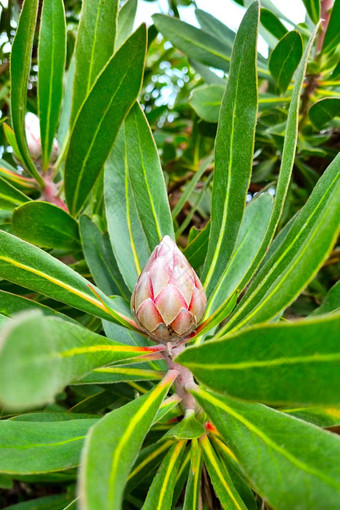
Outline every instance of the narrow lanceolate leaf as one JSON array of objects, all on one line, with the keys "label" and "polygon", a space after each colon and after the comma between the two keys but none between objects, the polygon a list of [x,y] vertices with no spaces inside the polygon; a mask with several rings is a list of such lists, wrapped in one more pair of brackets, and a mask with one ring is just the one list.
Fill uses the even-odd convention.
[{"label": "narrow lanceolate leaf", "polygon": [[40,185],[44,185],[44,181],[36,169],[28,150],[25,134],[25,114],[27,98],[27,84],[30,71],[31,59],[31,54],[35,29],[38,4],[38,0],[25,0],[23,4],[15,37],[12,46],[10,65],[11,87],[11,118],[16,140],[22,160],[30,174],[38,181]]},{"label": "narrow lanceolate leaf", "polygon": [[85,258],[88,266],[95,281],[99,288],[107,295],[121,295],[129,299],[129,292],[124,282],[117,266],[117,263],[112,252],[110,241],[107,233],[103,234],[95,223],[87,216],[83,215],[80,219],[80,233],[84,251]]},{"label": "narrow lanceolate leaf", "polygon": [[288,225],[286,235],[276,243],[275,248],[269,253],[260,270],[252,282],[239,307],[225,329],[238,329],[246,325],[269,320],[275,317],[285,309],[302,291],[318,270],[327,256],[336,240],[340,227],[339,221],[340,213],[340,154],[332,162],[319,180],[308,200],[293,221]]},{"label": "narrow lanceolate leaf", "polygon": [[176,476],[180,467],[182,458],[186,444],[186,440],[181,440],[173,445],[163,461],[151,485],[142,509],[145,510],[171,510],[174,490],[176,481]]},{"label": "narrow lanceolate leaf", "polygon": [[65,190],[67,202],[71,213],[75,215],[82,207],[97,179],[110,152],[122,122],[138,96],[142,80],[146,47],[146,29],[144,24],[129,38],[119,50],[108,62],[91,89],[75,121],[71,136],[65,164]]},{"label": "narrow lanceolate leaf", "polygon": [[110,366],[96,369],[84,377],[74,382],[73,385],[94,384],[111,384],[121,382],[132,381],[155,380],[160,380],[164,376],[164,372],[157,370],[153,370],[145,368],[122,366],[114,367]]},{"label": "narrow lanceolate leaf", "polygon": [[210,220],[205,226],[191,242],[187,246],[183,252],[190,264],[194,268],[196,272],[203,264],[206,256],[208,245],[210,229]]},{"label": "narrow lanceolate leaf", "polygon": [[80,453],[87,433],[90,427],[96,423],[97,419],[76,419],[78,420],[61,421],[53,423],[0,420],[0,435],[1,439],[0,452],[0,472],[17,475],[43,473],[63,470],[75,467],[79,464]]},{"label": "narrow lanceolate leaf", "polygon": [[235,40],[229,77],[226,90],[221,107],[215,150],[215,164],[210,234],[207,254],[202,277],[208,296],[212,293],[230,257],[235,245],[242,218],[251,172],[257,108],[256,44],[259,16],[259,7],[258,2],[254,2],[245,14]]},{"label": "narrow lanceolate leaf", "polygon": [[329,98],[324,98],[318,101],[312,105],[309,111],[309,116],[312,123],[317,130],[321,130],[325,125],[335,117],[340,117],[340,98],[336,98],[328,97]]},{"label": "narrow lanceolate leaf", "polygon": [[86,312],[105,319],[134,328],[131,320],[113,309],[113,303],[98,289],[93,286],[79,274],[46,252],[4,231],[0,231],[0,277],[27,288],[33,290]]},{"label": "narrow lanceolate leaf", "polygon": [[231,48],[235,38],[235,32],[230,29],[224,24],[216,18],[207,12],[203,10],[199,9],[195,9],[195,14],[199,23],[201,27],[206,33],[210,33],[222,41]]},{"label": "narrow lanceolate leaf", "polygon": [[221,504],[222,509],[227,510],[235,509],[236,510],[246,510],[246,507],[240,496],[237,492],[224,464],[220,462],[206,435],[200,439],[200,445],[203,451],[204,460],[213,486],[217,496]]},{"label": "narrow lanceolate leaf", "polygon": [[38,312],[30,312],[19,316],[8,322],[1,332],[0,341],[0,403],[7,408],[16,410],[30,408],[51,402],[57,393],[61,391],[69,382],[84,375],[93,369],[107,364],[144,355],[151,351],[146,347],[138,347],[130,346],[109,340],[80,326],[58,318],[44,316]]},{"label": "narrow lanceolate leaf", "polygon": [[120,9],[118,15],[118,19],[117,34],[115,46],[118,49],[125,41],[130,35],[133,29],[134,22],[136,14],[137,8],[137,0],[127,0]]},{"label": "narrow lanceolate leaf", "polygon": [[73,100],[71,118],[71,126],[72,126],[76,116],[92,85],[103,68],[114,52],[118,7],[118,0],[104,0],[98,1],[88,0],[84,0],[82,4],[82,11],[77,36],[75,51],[76,68],[75,73],[73,89]]},{"label": "narrow lanceolate leaf", "polygon": [[339,43],[340,19],[340,0],[335,0],[332,9],[323,44],[322,51],[323,53],[327,53],[331,51],[336,48]]},{"label": "narrow lanceolate leaf", "polygon": [[335,312],[340,309],[340,281],[338,281],[329,291],[321,305],[310,314],[313,316],[323,314]]},{"label": "narrow lanceolate leaf", "polygon": [[201,450],[198,445],[198,440],[194,438],[191,442],[191,456],[189,474],[185,492],[185,496],[183,510],[199,510],[202,506],[202,501],[200,493],[201,476],[202,462],[202,455]]},{"label": "narrow lanceolate leaf", "polygon": [[43,248],[52,248],[66,250],[80,250],[79,232],[78,225],[74,218],[69,215],[66,211],[50,203],[39,201],[31,201],[19,207],[13,212],[12,221],[13,230],[15,234],[24,240]]},{"label": "narrow lanceolate leaf", "polygon": [[[81,506],[89,510],[120,510],[122,502],[124,488],[131,468],[162,401],[174,379],[173,374],[169,374],[157,387],[147,394],[108,414],[93,427],[88,435],[82,455],[79,490]],[[99,464],[101,469],[96,469]]]},{"label": "narrow lanceolate leaf", "polygon": [[136,103],[131,110],[125,121],[125,141],[127,149],[127,159],[129,170],[129,175],[135,197],[137,208],[148,242],[151,251],[162,239],[166,235],[174,236],[173,226],[166,189],[165,182],[159,158],[157,148],[147,121],[138,103]]},{"label": "narrow lanceolate leaf", "polygon": [[283,209],[288,190],[290,178],[294,162],[297,139],[299,112],[299,101],[307,63],[309,56],[317,30],[316,28],[309,41],[302,58],[295,76],[295,82],[292,94],[292,97],[289,109],[283,150],[281,164],[272,213],[268,227],[261,246],[246,275],[243,281],[247,282],[254,273],[265,253],[267,248],[270,244],[273,237],[282,214]]},{"label": "narrow lanceolate leaf", "polygon": [[[251,404],[237,401],[200,389],[194,392],[195,396],[229,444],[255,491],[267,501],[271,507],[286,510],[293,508],[304,510],[319,510],[321,500],[323,508],[337,508],[340,495],[340,468],[337,460],[340,454],[340,442],[339,437],[307,423],[259,404]],[[308,447],[312,444],[313,448]]]},{"label": "narrow lanceolate leaf", "polygon": [[261,8],[260,20],[263,27],[278,39],[280,39],[287,33],[287,29],[280,20],[279,17],[270,10],[265,8]]},{"label": "narrow lanceolate leaf", "polygon": [[11,184],[4,178],[0,177],[0,209],[11,210],[20,205],[30,201],[30,198],[23,193]]},{"label": "narrow lanceolate leaf", "polygon": [[108,160],[105,165],[104,178],[104,187],[106,214],[110,239],[113,252],[119,268],[128,288],[132,292],[135,286],[141,270],[145,265],[150,255],[150,251],[146,237],[138,214],[135,196],[134,197],[130,179],[130,174],[134,170],[129,168],[127,142],[125,124],[123,124]]},{"label": "narrow lanceolate leaf", "polygon": [[314,24],[317,24],[320,18],[320,0],[303,0],[304,5],[307,11],[309,16]]},{"label": "narrow lanceolate leaf", "polygon": [[66,27],[63,0],[44,0],[41,17],[38,54],[38,108],[40,123],[42,153],[43,169],[47,168],[49,163],[53,141],[57,126],[62,98],[63,86],[63,77],[66,55]]},{"label": "narrow lanceolate leaf", "polygon": [[154,14],[152,18],[158,30],[178,48],[185,53],[188,57],[208,66],[211,66],[226,72],[229,70],[230,62],[230,53],[231,55],[230,45],[225,43],[224,41],[217,37],[175,18],[161,14]]},{"label": "narrow lanceolate leaf", "polygon": [[295,31],[291,31],[282,37],[270,55],[269,64],[269,69],[275,81],[281,92],[285,92],[300,61],[302,54],[302,39],[300,34]]},{"label": "narrow lanceolate leaf", "polygon": [[328,316],[291,323],[284,323],[260,325],[247,329],[235,335],[187,349],[177,358],[177,362],[186,365],[202,383],[217,391],[245,400],[267,403],[271,405],[340,405],[340,349],[338,339],[340,324],[340,313]]},{"label": "narrow lanceolate leaf", "polygon": [[265,233],[269,223],[273,205],[273,201],[272,196],[268,193],[263,193],[248,204],[246,208],[233,254],[224,270],[218,283],[212,295],[206,311],[206,316],[208,316],[217,309],[220,305],[228,300],[231,295],[239,289],[242,290],[245,283],[245,277],[262,244]]},{"label": "narrow lanceolate leaf", "polygon": [[29,190],[36,189],[36,185],[33,179],[28,177],[24,177],[23,175],[19,174],[15,167],[11,165],[6,161],[0,158],[0,176],[12,184],[21,189],[25,190]]}]

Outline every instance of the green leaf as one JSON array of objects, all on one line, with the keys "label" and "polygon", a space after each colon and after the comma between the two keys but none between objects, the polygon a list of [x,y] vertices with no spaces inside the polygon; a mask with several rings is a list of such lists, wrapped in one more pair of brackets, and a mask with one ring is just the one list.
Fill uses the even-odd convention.
[{"label": "green leaf", "polygon": [[222,41],[231,48],[235,38],[235,32],[230,29],[224,24],[216,18],[207,12],[197,8],[195,10],[195,15],[201,27],[206,33],[210,33],[218,39]]},{"label": "green leaf", "polygon": [[338,281],[329,291],[326,296],[322,304],[309,315],[312,316],[329,313],[336,311],[340,308],[340,281]]},{"label": "green leaf", "polygon": [[74,321],[71,318],[51,308],[31,299],[4,291],[0,289],[0,312],[9,317],[12,317],[13,315],[22,311],[37,310],[41,311],[44,315],[51,316],[57,316],[65,320]]},{"label": "green leaf", "polygon": [[205,226],[191,242],[187,246],[183,252],[189,262],[196,271],[203,265],[206,256],[208,245],[210,230],[210,220]]},{"label": "green leaf", "polygon": [[235,335],[187,349],[177,357],[176,362],[183,364],[191,370],[196,378],[205,385],[219,392],[245,400],[267,403],[273,405],[340,405],[340,373],[339,369],[340,355],[338,336],[340,325],[340,314],[333,315],[292,323],[262,324],[246,329]]},{"label": "green leaf", "polygon": [[78,465],[81,450],[86,435],[89,429],[98,420],[92,419],[79,419],[52,423],[42,422],[30,422],[6,420],[0,420],[0,434],[1,438],[0,453],[0,472],[11,474],[32,474],[64,470]]},{"label": "green leaf", "polygon": [[313,125],[318,131],[322,129],[325,125],[335,117],[340,117],[340,98],[327,97],[329,98],[324,98],[318,101],[312,105],[309,111],[309,116],[311,121]]},{"label": "green leaf", "polygon": [[137,8],[137,0],[126,0],[126,1],[119,11],[118,18],[117,36],[115,46],[117,49],[121,46],[130,35],[133,29]]},{"label": "green leaf", "polygon": [[238,510],[245,510],[247,509],[240,496],[237,492],[224,464],[220,462],[209,441],[206,435],[201,438],[199,442],[202,449],[205,463],[211,481],[217,496],[221,504],[222,509],[227,510],[237,509]]},{"label": "green leaf", "polygon": [[225,329],[238,329],[243,326],[272,319],[282,312],[300,293],[313,277],[326,258],[336,239],[339,231],[340,201],[340,153],[332,162],[319,180],[305,205],[288,225],[285,235],[281,236],[262,264],[261,268],[253,280],[244,297]]},{"label": "green leaf", "polygon": [[42,497],[16,504],[5,508],[4,510],[63,510],[72,508],[68,506],[69,500],[64,494],[54,494],[56,495]]},{"label": "green leaf", "polygon": [[98,286],[105,294],[110,295],[118,294],[128,298],[130,294],[120,273],[116,261],[112,252],[110,241],[107,234],[103,234],[98,227],[88,216],[82,215],[80,219],[80,233],[84,251],[85,258],[88,266],[95,281]]},{"label": "green leaf", "polygon": [[324,40],[323,42],[322,53],[327,53],[331,51],[337,47],[339,43],[340,21],[340,0],[335,0],[330,14],[330,18],[328,24]]},{"label": "green leaf", "polygon": [[166,38],[170,40],[173,45],[185,53],[188,57],[208,66],[211,66],[226,72],[229,70],[231,49],[230,51],[230,45],[225,44],[225,42],[210,33],[208,33],[178,19],[161,14],[154,14],[152,18],[157,28]]},{"label": "green leaf", "polygon": [[142,510],[171,510],[174,490],[176,481],[176,476],[179,470],[184,451],[186,444],[186,440],[181,440],[172,446],[162,463],[151,485],[144,503]]},{"label": "green leaf", "polygon": [[25,190],[32,190],[36,189],[36,185],[33,179],[26,177],[22,175],[17,172],[16,168],[11,165],[6,161],[0,158],[0,176],[6,180],[10,181],[11,184],[24,189]]},{"label": "green leaf", "polygon": [[294,416],[300,419],[314,424],[319,427],[326,428],[340,425],[340,408],[319,408],[309,407],[307,408],[301,408],[283,409],[282,411],[286,413]]},{"label": "green leaf", "polygon": [[66,57],[66,27],[64,7],[62,0],[44,0],[43,5],[40,24],[39,44],[38,51],[38,108],[40,123],[41,140],[43,169],[47,169],[49,164],[53,141],[58,122],[62,98],[63,88],[63,75]]},{"label": "green leaf", "polygon": [[267,30],[278,39],[280,39],[287,34],[288,30],[282,23],[278,17],[270,10],[265,8],[261,8],[260,20],[265,29]]},{"label": "green leaf", "polygon": [[22,205],[14,210],[12,218],[12,224],[14,233],[19,237],[30,243],[34,244],[43,248],[52,248],[66,250],[70,251],[80,249],[79,231],[77,222],[64,210],[52,204],[41,201],[33,201]]},{"label": "green leaf", "polygon": [[127,140],[125,132],[125,124],[123,124],[108,160],[105,166],[104,179],[105,203],[108,228],[112,249],[119,268],[129,290],[133,291],[142,268],[144,267],[149,257],[150,252],[145,234],[138,214],[136,202],[132,189],[130,178],[130,174],[134,170],[129,168]]},{"label": "green leaf", "polygon": [[173,226],[164,178],[158,154],[157,148],[147,121],[138,103],[136,103],[131,110],[125,121],[125,142],[127,149],[127,162],[129,170],[129,175],[139,216],[149,245],[150,250],[153,250],[166,234],[174,237]]},{"label": "green leaf", "polygon": [[165,373],[159,370],[154,370],[132,366],[131,367],[124,365],[125,366],[111,367],[104,367],[93,370],[92,372],[78,380],[73,382],[73,385],[94,384],[111,384],[121,382],[130,381],[161,380]]},{"label": "green leaf", "polygon": [[208,297],[213,291],[230,257],[235,245],[242,218],[251,172],[257,110],[256,44],[259,16],[259,2],[254,2],[245,14],[235,39],[231,65],[226,91],[222,102],[215,147],[215,163],[210,234],[207,255],[205,260],[202,278]]},{"label": "green leaf", "polygon": [[[73,215],[77,214],[84,204],[100,173],[113,145],[121,124],[137,97],[141,86],[143,74],[146,45],[146,29],[144,24],[129,38],[119,50],[108,62],[91,89],[75,121],[71,136],[65,164],[65,192],[70,211]],[[84,77],[82,77],[82,87],[84,91]]]},{"label": "green leaf", "polygon": [[38,0],[25,0],[23,4],[17,28],[16,34],[13,41],[11,54],[10,67],[11,91],[11,120],[20,154],[21,158],[30,174],[34,177],[41,186],[44,187],[44,181],[36,169],[28,150],[25,132],[25,114],[27,98],[27,86],[31,62],[31,54],[35,29],[38,5]]},{"label": "green leaf", "polygon": [[191,457],[189,475],[186,487],[184,503],[183,510],[199,510],[202,505],[200,494],[201,475],[202,465],[202,456],[201,449],[199,448],[197,439],[193,439],[191,442]]},{"label": "green leaf", "polygon": [[273,204],[273,197],[268,193],[263,193],[248,203],[243,217],[234,251],[221,276],[220,280],[211,296],[210,300],[207,307],[206,316],[209,316],[213,312],[235,292],[239,289],[242,290],[246,282],[245,277],[250,267],[262,244],[264,236],[270,220]]},{"label": "green leaf", "polygon": [[285,92],[301,59],[302,53],[302,39],[299,33],[295,31],[291,31],[284,35],[280,40],[270,55],[269,64],[269,69],[275,81],[281,92]]},{"label": "green leaf", "polygon": [[72,381],[88,373],[94,368],[147,354],[150,350],[146,347],[129,346],[113,341],[75,324],[53,317],[47,317],[38,312],[31,312],[23,314],[8,322],[1,332],[0,369],[0,401],[6,408],[14,410],[26,408],[30,408],[52,402],[56,394]]},{"label": "green leaf", "polygon": [[320,18],[320,0],[303,0],[304,5],[310,18],[314,24],[317,24]]},{"label": "green leaf", "polygon": [[103,0],[99,1],[87,0],[82,1],[82,9],[75,48],[75,72],[73,90],[72,110],[70,127],[72,126],[76,117],[94,82],[99,74],[112,56],[114,51],[118,10],[118,0]]},{"label": "green leaf", "polygon": [[178,440],[185,439],[194,439],[199,437],[205,433],[205,429],[203,425],[197,420],[192,412],[188,412],[188,413],[178,424],[174,426],[165,434],[164,438],[174,438]]},{"label": "green leaf", "polygon": [[135,326],[129,319],[113,309],[113,302],[103,293],[92,285],[78,273],[49,254],[38,248],[4,231],[0,231],[0,277],[22,286],[38,292],[76,308],[107,320],[116,322],[134,330]]},{"label": "green leaf", "polygon": [[209,85],[196,88],[193,90],[189,99],[189,103],[196,112],[198,116],[207,122],[211,122],[214,123],[218,121],[218,117],[221,103],[225,88],[220,85]]},{"label": "green leaf", "polygon": [[89,510],[120,510],[121,506],[124,488],[130,471],[138,452],[151,425],[159,407],[169,388],[174,378],[172,374],[164,379],[157,387],[147,394],[108,414],[93,427],[87,437],[82,456],[79,485],[80,505]]},{"label": "green leaf", "polygon": [[25,203],[30,201],[30,198],[23,193],[11,184],[4,178],[0,177],[0,209],[11,210],[17,206]]},{"label": "green leaf", "polygon": [[340,441],[338,437],[302,421],[259,404],[249,404],[216,395],[199,388],[194,394],[232,449],[255,491],[261,495],[273,508],[287,509],[298,508],[302,510],[319,510],[321,501],[324,508],[337,508],[340,494],[340,469],[337,460],[340,454]]}]

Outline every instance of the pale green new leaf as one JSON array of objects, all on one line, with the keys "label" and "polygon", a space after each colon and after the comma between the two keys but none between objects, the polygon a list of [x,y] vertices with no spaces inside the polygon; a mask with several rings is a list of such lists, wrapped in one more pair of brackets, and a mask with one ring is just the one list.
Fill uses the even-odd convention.
[{"label": "pale green new leaf", "polygon": [[236,242],[242,218],[251,173],[257,109],[256,43],[259,18],[259,2],[254,2],[245,14],[235,39],[231,65],[227,86],[221,107],[215,146],[215,163],[210,233],[207,255],[205,260],[202,278],[208,297],[214,290],[231,255]]},{"label": "pale green new leaf", "polygon": [[124,487],[135,459],[160,405],[174,379],[173,375],[169,375],[149,393],[108,414],[93,427],[87,437],[82,456],[79,486],[79,493],[81,506],[89,510],[121,510]]},{"label": "pale green new leaf", "polygon": [[75,324],[53,317],[47,317],[36,311],[20,315],[6,323],[1,331],[0,342],[0,400],[2,405],[11,410],[26,409],[52,402],[55,395],[74,379],[81,377],[95,368],[112,363],[141,356],[150,352],[147,347],[129,346],[113,341]]},{"label": "pale green new leaf", "polygon": [[255,491],[265,499],[271,507],[286,510],[297,508],[301,510],[320,510],[320,501],[323,508],[337,508],[340,496],[340,467],[337,460],[340,454],[340,441],[339,437],[307,423],[259,404],[250,404],[217,395],[199,388],[194,394],[215,425],[232,449]]}]

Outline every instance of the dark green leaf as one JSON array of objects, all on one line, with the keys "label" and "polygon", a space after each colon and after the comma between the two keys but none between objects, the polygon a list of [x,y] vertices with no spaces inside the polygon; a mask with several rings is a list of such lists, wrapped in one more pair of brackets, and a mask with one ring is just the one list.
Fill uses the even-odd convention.
[{"label": "dark green leaf", "polygon": [[259,16],[259,7],[258,2],[254,2],[245,14],[235,40],[230,71],[226,90],[221,107],[215,150],[215,163],[210,232],[209,243],[202,276],[208,297],[213,291],[231,255],[235,245],[242,218],[251,172],[257,110],[257,96],[256,45]]},{"label": "dark green leaf", "polygon": [[222,393],[245,400],[267,403],[271,405],[340,405],[340,349],[338,339],[338,334],[340,327],[340,313],[312,320],[307,320],[294,323],[286,323],[259,325],[245,330],[233,336],[228,336],[224,339],[208,342],[186,350],[175,360],[190,369],[196,378],[209,387]]},{"label": "dark green leaf", "polygon": [[202,448],[204,459],[212,484],[220,502],[223,510],[246,510],[247,508],[237,492],[224,464],[220,462],[206,435],[200,439],[200,444]]},{"label": "dark green leaf", "polygon": [[103,0],[99,1],[87,0],[82,1],[82,11],[77,36],[75,48],[75,75],[74,79],[71,124],[72,125],[84,101],[97,77],[113,54],[115,44],[118,7],[118,0]]},{"label": "dark green leaf", "polygon": [[282,37],[270,55],[269,64],[269,69],[281,92],[285,92],[300,61],[302,54],[302,39],[299,33],[293,30]]},{"label": "dark green leaf", "polygon": [[12,474],[29,474],[50,472],[68,469],[78,465],[81,450],[86,435],[90,427],[96,423],[96,419],[81,419],[53,423],[39,422],[29,422],[5,420],[0,421],[0,434],[1,438],[0,453],[0,472]]},{"label": "dark green leaf", "polygon": [[0,177],[0,209],[11,210],[18,206],[26,202],[30,201],[29,197],[28,197],[23,193],[11,184],[4,178]]},{"label": "dark green leaf", "polygon": [[144,503],[142,510],[171,510],[174,490],[176,481],[176,476],[179,470],[186,443],[186,440],[181,440],[172,446],[162,463],[151,485]]},{"label": "dark green leaf", "polygon": [[147,394],[108,414],[93,427],[87,437],[82,456],[79,486],[80,505],[89,510],[120,510],[121,506],[124,488],[131,468],[160,405],[168,390],[174,378],[171,374],[163,380],[156,388]]},{"label": "dark green leaf", "polygon": [[202,504],[200,493],[201,478],[202,460],[202,455],[201,450],[198,445],[198,441],[195,439],[191,441],[191,459],[190,466],[189,475],[186,488],[185,495],[183,510],[198,510],[201,508]]},{"label": "dark green leaf", "polygon": [[334,0],[334,3],[331,12],[324,40],[322,50],[323,53],[327,53],[331,51],[337,47],[339,43],[340,21],[340,0]]},{"label": "dark green leaf", "polygon": [[63,494],[54,494],[56,495],[42,497],[35,499],[16,504],[5,508],[4,510],[65,510],[69,510],[72,508],[68,505],[69,499]]},{"label": "dark green leaf", "polygon": [[52,317],[47,317],[38,312],[31,312],[23,314],[8,322],[1,331],[0,372],[0,401],[8,409],[23,409],[41,405],[53,401],[55,395],[74,379],[81,377],[95,368],[115,362],[140,356],[148,353],[148,347],[135,347],[115,342],[73,323]]},{"label": "dark green leaf", "polygon": [[105,294],[110,295],[117,294],[129,298],[129,292],[123,280],[118,268],[116,261],[112,252],[110,241],[107,234],[103,234],[94,222],[87,216],[83,215],[80,219],[80,231],[86,262],[97,285]]},{"label": "dark green leaf", "polygon": [[53,141],[59,117],[63,88],[63,74],[65,65],[66,53],[66,27],[63,0],[44,0],[43,5],[40,24],[39,44],[38,51],[38,107],[40,124],[42,155],[43,169],[47,169],[49,164]]},{"label": "dark green leaf", "polygon": [[52,204],[41,201],[33,201],[22,205],[13,211],[12,224],[14,233],[19,237],[30,243],[34,244],[43,248],[52,248],[70,251],[79,249],[80,247],[78,223],[69,214],[62,209]]},{"label": "dark green leaf", "polygon": [[329,291],[324,300],[322,304],[310,314],[312,316],[329,313],[336,311],[340,308],[340,281],[338,281]]},{"label": "dark green leaf", "polygon": [[18,24],[16,34],[12,46],[10,65],[11,83],[11,120],[21,157],[29,173],[38,181],[40,185],[44,186],[44,182],[42,178],[35,167],[28,150],[25,133],[25,114],[27,98],[27,86],[31,62],[31,54],[35,29],[38,4],[38,0],[25,0],[22,6],[22,9]]},{"label": "dark green leaf", "polygon": [[303,0],[304,5],[310,18],[314,24],[317,24],[320,18],[320,0]]},{"label": "dark green leaf", "polygon": [[278,39],[281,39],[288,31],[287,29],[276,15],[270,10],[265,8],[261,8],[260,20],[262,24],[265,28],[267,30]]},{"label": "dark green leaf", "polygon": [[[65,190],[67,202],[71,213],[76,215],[82,207],[97,179],[110,152],[122,122],[138,96],[143,75],[146,43],[146,29],[144,24],[128,39],[115,55],[110,59],[90,91],[76,119],[71,135],[65,166]],[[82,89],[85,89],[82,76]]]},{"label": "dark green leaf", "polygon": [[150,250],[153,250],[166,234],[174,237],[173,225],[169,206],[164,178],[158,154],[157,148],[147,121],[138,103],[136,103],[127,117],[125,123],[125,142],[127,149],[127,162],[129,169],[129,175],[135,197],[135,201],[139,215],[149,246]]},{"label": "dark green leaf", "polygon": [[198,21],[201,27],[206,33],[210,33],[218,39],[222,41],[231,48],[235,38],[235,32],[230,29],[224,24],[216,18],[207,12],[200,9],[195,9],[195,14]]},{"label": "dark green leaf", "polygon": [[196,271],[203,265],[206,256],[208,245],[209,236],[210,230],[210,221],[205,226],[192,241],[187,246],[183,252],[190,264],[193,266]]},{"label": "dark green leaf", "polygon": [[320,510],[320,501],[323,508],[337,508],[340,495],[340,468],[337,460],[340,454],[340,438],[302,421],[259,404],[252,404],[240,402],[199,389],[194,394],[232,449],[255,490],[268,502],[271,507],[286,510],[297,508],[301,510]]},{"label": "dark green leaf", "polygon": [[321,130],[325,125],[335,117],[340,117],[340,98],[333,97],[323,98],[312,105],[309,111],[309,116],[312,123],[317,130]]}]

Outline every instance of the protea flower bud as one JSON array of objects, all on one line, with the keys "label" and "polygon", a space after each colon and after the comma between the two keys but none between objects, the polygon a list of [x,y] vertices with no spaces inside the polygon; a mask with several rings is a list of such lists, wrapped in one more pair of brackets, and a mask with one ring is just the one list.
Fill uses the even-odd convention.
[{"label": "protea flower bud", "polygon": [[[33,160],[37,161],[41,158],[42,154],[41,142],[40,133],[40,124],[39,119],[34,113],[28,112],[25,116],[25,129],[27,142],[29,151]],[[51,156],[51,162],[54,163],[59,155],[60,150],[59,145],[56,139],[53,139],[53,142]]]},{"label": "protea flower bud", "polygon": [[206,296],[201,283],[194,270],[169,236],[165,236],[152,253],[138,280],[131,299],[131,307],[137,322],[146,333],[153,339],[162,342],[177,341],[188,336],[195,328],[202,318],[206,308]]}]

